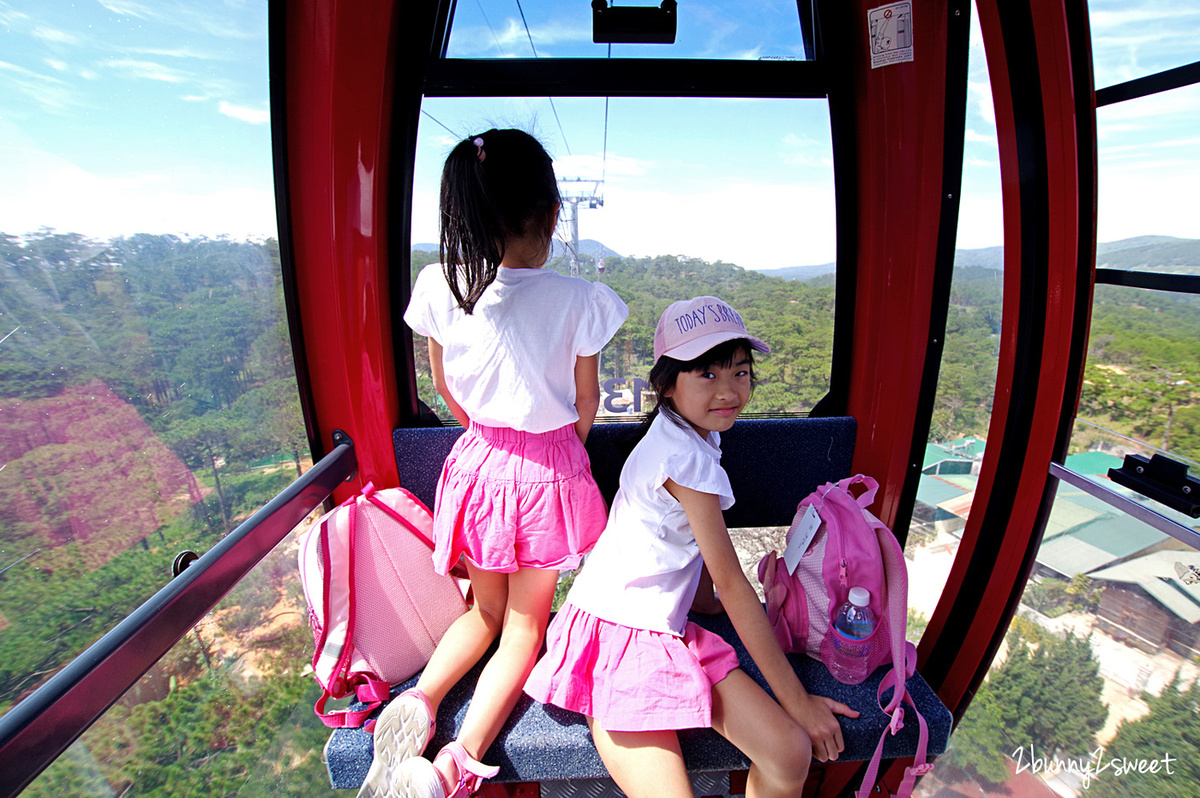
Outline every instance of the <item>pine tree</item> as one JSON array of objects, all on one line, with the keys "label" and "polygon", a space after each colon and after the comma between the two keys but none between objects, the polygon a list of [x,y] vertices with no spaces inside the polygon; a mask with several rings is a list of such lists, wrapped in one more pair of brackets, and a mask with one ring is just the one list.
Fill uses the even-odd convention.
[{"label": "pine tree", "polygon": [[1106,748],[1089,793],[1098,798],[1190,798],[1200,793],[1200,692],[1195,683],[1182,690],[1178,674],[1159,696],[1146,696],[1151,712],[1137,721],[1123,723],[1112,741]]},{"label": "pine tree", "polygon": [[987,686],[994,692],[1009,739],[1016,742],[1014,748],[1032,745],[1041,755],[1083,756],[1095,749],[1095,734],[1103,725],[1109,709],[1100,701],[1103,683],[1089,640],[1069,634],[1062,640],[1048,639],[1035,647],[1018,635],[1005,663],[992,674]]}]

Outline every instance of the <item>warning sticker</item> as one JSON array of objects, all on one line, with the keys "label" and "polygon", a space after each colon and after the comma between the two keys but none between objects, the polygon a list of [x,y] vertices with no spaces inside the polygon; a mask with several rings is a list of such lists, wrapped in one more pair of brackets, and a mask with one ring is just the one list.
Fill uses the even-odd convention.
[{"label": "warning sticker", "polygon": [[886,65],[913,61],[913,52],[912,15],[911,2],[898,2],[868,10],[869,47],[871,56],[871,68],[877,68]]}]

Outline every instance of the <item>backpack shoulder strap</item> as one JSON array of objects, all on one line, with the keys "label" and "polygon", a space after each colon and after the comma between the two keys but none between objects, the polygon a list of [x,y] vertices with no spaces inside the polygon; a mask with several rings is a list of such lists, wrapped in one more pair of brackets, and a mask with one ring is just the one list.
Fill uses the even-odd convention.
[{"label": "backpack shoulder strap", "polygon": [[[890,529],[871,516],[883,564],[887,597],[886,609],[891,637],[890,643],[894,670],[902,685],[906,675],[911,675],[912,671],[906,666],[907,649],[912,647],[905,639],[908,609],[908,588],[907,571],[902,550]],[[897,690],[887,708],[889,712],[899,706],[903,691]],[[912,666],[915,669],[915,648]]]},{"label": "backpack shoulder strap", "polygon": [[[884,744],[888,735],[895,735],[904,725],[905,711],[902,705],[906,700],[919,725],[917,749],[911,766],[906,767],[901,784],[893,798],[910,798],[915,787],[916,778],[930,772],[934,766],[927,762],[927,752],[929,732],[927,723],[906,692],[905,679],[915,673],[916,649],[911,643],[905,643],[905,669],[898,672],[894,669],[884,676],[877,691],[878,705],[892,718],[889,727],[885,729],[869,764],[859,789],[855,794],[856,798],[867,798],[881,793],[873,793],[882,759]],[[893,699],[887,703],[889,707],[895,705],[893,710],[884,709],[882,696],[889,688],[893,688]]]}]

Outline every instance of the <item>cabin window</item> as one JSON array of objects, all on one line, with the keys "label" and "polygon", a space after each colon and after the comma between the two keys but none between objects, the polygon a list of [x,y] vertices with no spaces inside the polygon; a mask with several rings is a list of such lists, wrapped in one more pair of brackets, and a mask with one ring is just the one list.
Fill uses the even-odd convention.
[{"label": "cabin window", "polygon": [[[676,33],[674,43],[619,43],[611,45],[593,42],[593,10],[590,1],[566,3],[551,0],[488,0],[484,2],[456,4],[446,55],[450,58],[627,58],[761,59],[811,60],[811,46],[805,47],[797,7],[812,20],[812,3],[787,0],[731,0],[707,4],[680,3],[676,11]],[[608,5],[657,7],[659,3],[619,1]]]},{"label": "cabin window", "polygon": [[961,200],[955,258],[942,358],[932,418],[912,518],[906,540],[906,549],[913,575],[910,579],[909,638],[918,642],[937,603],[957,553],[971,505],[986,447],[998,366],[1003,296],[1003,236],[998,143],[987,68],[977,16],[973,14],[968,62],[967,97]]},{"label": "cabin window", "polygon": [[1088,4],[1092,40],[1095,86],[1100,89],[1136,79],[1152,76],[1200,61],[1200,42],[1195,34],[1200,21],[1200,8],[1191,3],[1156,0],[1091,0]]},{"label": "cabin window", "polygon": [[[920,786],[930,796],[948,773],[965,783],[1007,783],[1010,791],[1034,774],[1078,795],[1162,795],[1190,781],[1182,764],[1197,757],[1194,740],[1178,731],[1194,723],[1200,606],[1200,553],[1183,541],[1098,499],[1087,485],[1111,488],[1188,529],[1200,531],[1200,521],[1128,491],[1108,478],[1109,469],[1120,466],[1125,455],[1167,453],[1200,474],[1200,297],[1185,290],[1158,290],[1115,283],[1151,273],[1200,276],[1200,230],[1189,200],[1200,171],[1195,132],[1200,124],[1200,86],[1188,85],[1106,105],[1106,88],[1139,78],[1161,81],[1163,73],[1200,59],[1193,31],[1200,16],[1194,7],[1146,2],[1090,2],[1090,20],[1099,106],[1097,113],[1098,164],[1097,277],[1082,394],[1068,455],[1060,466],[1080,476],[1080,485],[1060,479],[1030,580],[1004,645],[951,740],[951,750],[938,760],[938,770]],[[1136,770],[1115,771],[1114,762],[1131,763]]]},{"label": "cabin window", "polygon": [[[630,307],[630,317],[600,356],[601,420],[626,420],[653,407],[645,381],[653,362],[653,333],[659,314],[672,302],[710,293],[728,301],[745,316],[749,330],[772,345],[772,352],[758,360],[759,383],[748,414],[806,414],[828,391],[833,338],[835,230],[831,136],[825,100],[545,97],[486,99],[427,98],[424,102],[415,169],[412,223],[412,280],[421,268],[438,266],[438,191],[441,168],[447,153],[459,139],[494,126],[524,128],[537,135],[554,158],[564,202],[553,258],[545,267],[610,284]],[[429,378],[426,342],[417,337],[418,396],[445,422],[454,423]]]},{"label": "cabin window", "polygon": [[[308,457],[280,285],[268,102],[266,4],[100,3],[4,3],[3,29],[0,213],[0,714],[8,710],[169,582],[173,558],[184,549],[203,553],[298,476]],[[279,551],[270,557],[23,793],[27,795],[235,793],[243,786],[276,739],[247,729],[277,727],[313,679],[299,675],[300,652],[312,643],[296,591],[295,554]],[[320,742],[297,750],[320,775]]]}]

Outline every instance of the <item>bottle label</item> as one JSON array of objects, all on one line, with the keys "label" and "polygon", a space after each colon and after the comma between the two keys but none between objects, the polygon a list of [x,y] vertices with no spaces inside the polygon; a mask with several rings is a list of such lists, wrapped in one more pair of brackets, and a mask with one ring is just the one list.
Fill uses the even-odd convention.
[{"label": "bottle label", "polygon": [[850,638],[835,628],[832,638],[833,645],[835,649],[840,655],[853,658],[866,658],[869,652],[869,642],[865,639],[860,639]]}]

